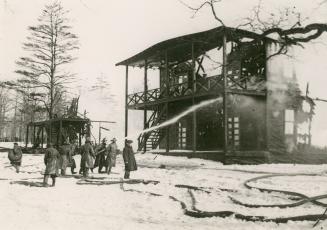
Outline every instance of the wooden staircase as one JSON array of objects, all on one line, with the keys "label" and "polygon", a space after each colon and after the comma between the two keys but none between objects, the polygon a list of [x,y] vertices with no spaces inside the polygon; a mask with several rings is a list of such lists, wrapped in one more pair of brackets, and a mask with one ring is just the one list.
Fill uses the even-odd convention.
[{"label": "wooden staircase", "polygon": [[[156,129],[151,131],[150,132],[141,134],[138,138],[138,151],[144,151],[144,152],[150,149],[156,149],[161,141],[165,134],[164,130],[160,129]],[[167,105],[166,105],[162,107],[157,107],[157,109],[153,111],[146,124],[147,127],[150,128],[159,125],[165,121],[167,117],[166,115],[167,109]]]}]

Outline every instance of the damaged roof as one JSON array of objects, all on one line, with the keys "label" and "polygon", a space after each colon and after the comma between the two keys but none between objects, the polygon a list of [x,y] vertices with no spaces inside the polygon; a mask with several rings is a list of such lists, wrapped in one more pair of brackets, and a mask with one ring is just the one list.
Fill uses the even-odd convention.
[{"label": "damaged roof", "polygon": [[223,35],[226,35],[227,42],[231,41],[235,42],[239,42],[244,39],[248,39],[252,40],[260,37],[260,35],[256,33],[249,31],[235,28],[227,27],[220,26],[206,31],[190,34],[166,40],[156,44],[133,56],[116,64],[116,66],[123,65],[127,66],[140,67],[144,67],[146,59],[149,67],[157,66],[161,66],[165,60],[165,56],[166,50],[168,53],[168,58],[170,63],[186,61],[192,58],[191,45],[193,42],[194,48],[195,56],[198,56],[205,52],[210,50],[216,47],[221,47]]}]

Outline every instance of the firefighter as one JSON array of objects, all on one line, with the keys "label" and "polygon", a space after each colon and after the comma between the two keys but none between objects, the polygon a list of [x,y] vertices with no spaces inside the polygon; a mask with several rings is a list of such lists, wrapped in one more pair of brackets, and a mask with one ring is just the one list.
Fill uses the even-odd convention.
[{"label": "firefighter", "polygon": [[8,156],[9,159],[12,166],[16,169],[16,173],[19,173],[22,160],[22,151],[18,143],[14,143],[14,145],[13,149],[9,151]]},{"label": "firefighter", "polygon": [[60,160],[60,156],[59,152],[55,149],[51,143],[50,142],[47,146],[47,148],[44,157],[44,162],[46,166],[45,172],[44,175],[43,185],[46,187],[48,187],[48,180],[50,176],[52,179],[52,186],[54,187],[56,182],[56,178],[59,174]]},{"label": "firefighter", "polygon": [[61,175],[66,175],[66,169],[68,166],[70,162],[71,156],[71,145],[70,147],[69,141],[64,141],[63,145],[59,148],[60,159],[60,163]]},{"label": "firefighter", "polygon": [[103,167],[107,168],[107,164],[106,159],[107,154],[106,141],[107,141],[105,137],[102,141],[102,143],[99,147],[96,152],[97,153],[95,161],[94,168],[99,167],[98,169],[98,173],[102,173],[102,169]]},{"label": "firefighter", "polygon": [[76,162],[73,156],[77,154],[79,150],[78,151],[78,147],[75,140],[73,140],[72,144],[70,146],[71,150],[70,151],[71,154],[70,155],[68,167],[71,167],[71,174],[76,174],[76,172],[74,171],[76,167]]},{"label": "firefighter", "polygon": [[137,169],[137,164],[135,158],[133,149],[131,144],[134,142],[131,140],[126,140],[125,142],[125,146],[123,150],[123,157],[125,165],[125,172],[124,179],[129,179],[130,177],[130,172],[132,171],[136,171]]},{"label": "firefighter", "polygon": [[95,158],[95,154],[89,137],[87,137],[85,143],[81,148],[81,153],[82,157],[81,160],[81,165],[83,169],[83,177],[88,177],[89,169],[93,169],[94,165],[93,158]]},{"label": "firefighter", "polygon": [[116,141],[117,141],[116,138],[113,138],[108,146],[107,150],[108,154],[106,160],[106,166],[107,164],[106,173],[109,174],[110,174],[112,167],[115,167],[116,163],[117,146]]}]

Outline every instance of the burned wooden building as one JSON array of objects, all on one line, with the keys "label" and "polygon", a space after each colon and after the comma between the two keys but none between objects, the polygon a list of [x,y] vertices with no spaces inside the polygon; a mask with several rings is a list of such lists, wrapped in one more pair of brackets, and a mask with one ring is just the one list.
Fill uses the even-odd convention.
[{"label": "burned wooden building", "polygon": [[62,116],[55,116],[54,118],[42,121],[31,122],[27,125],[26,130],[26,134],[25,147],[28,147],[28,144],[31,143],[33,148],[41,148],[45,147],[45,144],[50,143],[57,147],[61,146],[65,141],[73,142],[81,146],[82,138],[90,136],[90,127],[91,123],[89,119],[85,117],[81,117],[78,113],[78,98],[74,98],[72,101],[70,106]]},{"label": "burned wooden building", "polygon": [[[144,129],[156,126],[172,118],[196,104],[216,98],[220,99],[186,115],[173,124],[161,129],[155,129],[150,132],[141,134],[138,139],[138,150],[146,151],[151,149],[157,151],[164,149],[166,153],[174,154],[174,150],[178,152],[206,158],[227,161],[236,157],[263,158],[270,152],[295,152],[299,146],[310,145],[311,139],[310,129],[314,106],[313,101],[309,98],[301,95],[296,79],[296,74],[290,58],[284,55],[274,55],[280,48],[278,41],[268,38],[260,39],[258,34],[240,29],[224,27],[219,27],[207,31],[186,35],[161,42],[117,64],[126,67],[125,135],[128,136],[128,110],[144,110],[143,123]],[[140,92],[128,93],[131,66],[144,69],[144,87]],[[149,70],[158,72],[158,88],[148,89],[148,74]]]}]

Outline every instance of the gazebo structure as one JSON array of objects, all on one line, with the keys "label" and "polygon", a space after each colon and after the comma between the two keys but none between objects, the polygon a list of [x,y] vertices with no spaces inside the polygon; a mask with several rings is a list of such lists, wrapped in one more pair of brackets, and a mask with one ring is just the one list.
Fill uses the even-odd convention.
[{"label": "gazebo structure", "polygon": [[[299,144],[307,146],[311,144],[311,123],[314,107],[313,99],[302,95],[297,84],[296,75],[291,59],[284,55],[276,55],[280,48],[278,42],[269,38],[262,39],[258,34],[244,30],[226,27],[218,27],[210,30],[174,38],[161,42],[117,64],[126,68],[125,135],[128,136],[128,110],[144,110],[143,129],[156,126],[188,109],[193,105],[216,98],[222,99],[181,118],[178,122],[161,129],[157,129],[140,135],[138,139],[138,150],[143,151],[151,150],[159,152],[164,149],[167,154],[182,154],[196,156],[224,161],[237,158],[248,159],[266,159],[269,152],[295,152],[298,148]],[[144,69],[144,88],[141,92],[128,93],[129,67],[138,67]],[[148,73],[149,69],[158,71],[158,88],[148,89]]]},{"label": "gazebo structure", "polygon": [[26,148],[28,143],[28,138],[30,138],[33,147],[37,148],[39,147],[43,147],[45,143],[52,143],[56,146],[62,145],[67,138],[71,141],[78,141],[80,147],[81,141],[82,136],[89,136],[90,130],[89,126],[90,122],[89,119],[77,118],[56,118],[43,121],[29,123],[27,126],[26,137]]},{"label": "gazebo structure", "polygon": [[43,148],[45,143],[51,143],[57,147],[62,145],[64,141],[68,140],[71,142],[78,142],[79,146],[81,146],[81,140],[83,136],[88,137],[90,136],[90,127],[91,123],[89,119],[80,117],[77,112],[78,104],[78,98],[73,99],[71,107],[67,111],[65,115],[47,120],[43,121],[30,122],[27,126],[26,135],[25,147],[27,147],[30,139],[33,148]]}]

